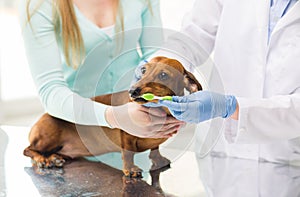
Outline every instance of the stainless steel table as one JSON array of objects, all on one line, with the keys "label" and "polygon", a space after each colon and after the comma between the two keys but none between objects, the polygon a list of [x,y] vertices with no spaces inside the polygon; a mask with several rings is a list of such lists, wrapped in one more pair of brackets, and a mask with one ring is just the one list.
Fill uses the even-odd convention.
[{"label": "stainless steel table", "polygon": [[[30,159],[22,155],[23,150],[28,144],[27,137],[29,128],[23,127],[0,126],[0,197],[6,196],[11,197],[37,197],[41,196],[50,197],[73,197],[78,196],[83,197],[104,196],[153,197],[157,196],[200,197],[204,196],[219,197],[300,197],[300,167],[292,166],[281,164],[226,157],[222,154],[217,154],[209,155],[203,159],[199,158],[191,151],[185,151],[182,155],[172,162],[171,167],[167,169],[153,173],[144,172],[144,179],[130,179],[124,178],[121,170],[108,164],[101,162],[94,162],[83,159],[73,161],[67,164],[61,169],[56,168],[44,170],[40,170],[32,167]],[[151,186],[153,180],[157,185]],[[159,182],[161,190],[157,187]]]},{"label": "stainless steel table", "polygon": [[[94,162],[81,159],[66,164],[63,168],[45,169],[43,170],[32,167],[30,158],[23,156],[23,149],[28,146],[28,136],[29,128],[23,127],[1,126],[0,129],[0,196],[16,197],[23,196],[27,197],[44,196],[54,197],[58,196],[67,197],[83,196],[87,197],[98,196],[159,196],[205,196],[205,192],[199,176],[196,158],[193,152],[188,151],[175,161],[171,165],[170,169],[165,169],[161,172],[158,171],[154,173],[145,172],[142,179],[132,179],[124,178],[121,170],[112,167],[101,162]],[[154,179],[156,186],[150,185]],[[157,181],[159,181],[161,191],[157,186]]]}]

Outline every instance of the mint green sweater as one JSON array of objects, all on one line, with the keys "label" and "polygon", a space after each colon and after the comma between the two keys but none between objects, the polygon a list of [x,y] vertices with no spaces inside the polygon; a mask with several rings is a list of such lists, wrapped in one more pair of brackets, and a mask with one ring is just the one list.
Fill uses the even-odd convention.
[{"label": "mint green sweater", "polygon": [[[107,106],[91,101],[89,98],[99,95],[121,91],[129,88],[134,69],[142,59],[146,58],[154,52],[156,47],[150,46],[159,46],[162,41],[162,35],[160,30],[158,30],[161,25],[159,5],[159,0],[151,0],[151,11],[146,0],[120,0],[123,8],[124,26],[124,33],[120,34],[108,35],[100,28],[87,19],[74,5],[76,14],[84,42],[86,57],[85,61],[75,70],[71,67],[66,65],[62,51],[60,38],[56,39],[52,17],[52,0],[45,0],[33,16],[30,23],[26,23],[26,14],[25,3],[21,3],[20,12],[20,20],[27,57],[32,76],[42,103],[46,111],[53,116],[72,122],[84,125],[95,125],[108,126],[104,116],[104,113]],[[33,0],[29,10],[35,10],[38,0]],[[136,47],[141,46],[142,57],[140,57]]]}]

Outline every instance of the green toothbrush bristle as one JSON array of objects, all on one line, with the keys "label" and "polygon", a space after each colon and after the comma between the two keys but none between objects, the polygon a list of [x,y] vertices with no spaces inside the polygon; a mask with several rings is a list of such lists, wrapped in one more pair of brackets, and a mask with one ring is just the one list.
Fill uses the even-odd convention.
[{"label": "green toothbrush bristle", "polygon": [[141,96],[141,97],[146,100],[149,101],[153,100],[154,99],[154,95],[151,93],[146,93]]}]

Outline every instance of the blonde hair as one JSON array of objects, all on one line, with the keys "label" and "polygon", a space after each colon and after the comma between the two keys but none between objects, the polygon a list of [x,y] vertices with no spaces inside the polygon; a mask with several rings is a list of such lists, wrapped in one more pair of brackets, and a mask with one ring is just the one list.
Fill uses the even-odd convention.
[{"label": "blonde hair", "polygon": [[[56,0],[56,4],[54,3],[52,4],[56,7],[53,7],[53,19],[55,26],[55,30],[57,37],[59,32],[60,27],[61,25],[61,33],[63,45],[63,50],[65,58],[67,65],[73,65],[73,68],[77,68],[80,64],[83,58],[84,54],[84,47],[83,40],[78,23],[76,18],[72,0]],[[72,55],[72,58],[69,56]]]},{"label": "blonde hair", "polygon": [[[60,32],[61,27],[61,33],[63,48],[64,55],[67,65],[71,65],[75,70],[81,63],[85,54],[83,39],[81,34],[80,29],[75,13],[73,4],[73,0],[53,0],[53,6],[52,10],[53,14],[53,18],[55,31],[57,38]],[[124,30],[123,11],[121,6],[119,0],[116,0],[117,14],[115,14],[115,20],[118,24],[116,26],[116,32],[123,32]],[[30,20],[35,11],[31,12],[29,8],[31,0],[28,0],[26,10],[27,8],[27,19],[29,23]],[[149,8],[152,14],[152,10],[150,0],[147,0]],[[38,5],[36,9],[41,5],[43,1],[41,0]]]}]

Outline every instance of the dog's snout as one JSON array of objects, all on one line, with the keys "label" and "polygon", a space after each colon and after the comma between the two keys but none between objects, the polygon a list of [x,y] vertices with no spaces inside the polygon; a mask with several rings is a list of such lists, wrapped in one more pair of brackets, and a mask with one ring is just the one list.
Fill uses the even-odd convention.
[{"label": "dog's snout", "polygon": [[139,97],[141,92],[141,88],[137,87],[138,88],[133,88],[129,90],[129,93],[132,98],[134,98]]}]

